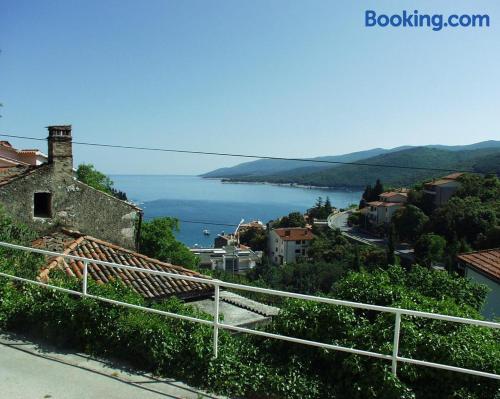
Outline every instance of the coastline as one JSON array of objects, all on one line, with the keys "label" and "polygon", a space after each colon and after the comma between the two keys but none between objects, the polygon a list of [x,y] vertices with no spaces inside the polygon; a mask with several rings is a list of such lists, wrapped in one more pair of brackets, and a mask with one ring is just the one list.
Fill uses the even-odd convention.
[{"label": "coastline", "polygon": [[235,180],[226,178],[216,177],[208,177],[198,176],[204,179],[211,180],[218,180],[224,184],[244,184],[267,185],[296,188],[307,189],[331,190],[332,191],[343,191],[350,192],[362,190],[362,187],[354,187],[344,186],[340,187],[324,186],[308,185],[296,183],[283,183],[264,181],[257,181]]}]

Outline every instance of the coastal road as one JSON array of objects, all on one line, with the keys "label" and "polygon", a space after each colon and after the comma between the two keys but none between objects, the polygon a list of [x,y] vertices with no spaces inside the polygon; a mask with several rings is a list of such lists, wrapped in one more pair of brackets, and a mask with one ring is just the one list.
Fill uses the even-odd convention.
[{"label": "coastal road", "polygon": [[[348,226],[348,217],[353,211],[349,210],[344,212],[340,212],[329,216],[328,221],[328,225],[331,229],[336,228],[340,229],[343,235],[352,240],[363,244],[380,247],[385,249],[387,246],[387,240],[373,235],[358,228]],[[394,253],[413,262],[414,256],[414,252],[412,247],[404,242],[396,246]]]}]

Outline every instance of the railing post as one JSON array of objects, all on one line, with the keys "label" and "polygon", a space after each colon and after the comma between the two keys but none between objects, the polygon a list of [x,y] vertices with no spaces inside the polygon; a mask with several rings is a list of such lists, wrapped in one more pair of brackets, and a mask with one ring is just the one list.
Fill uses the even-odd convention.
[{"label": "railing post", "polygon": [[215,304],[214,318],[213,345],[213,350],[214,358],[218,358],[218,343],[219,321],[219,301],[220,287],[218,283],[219,282],[214,282],[215,294],[214,298]]},{"label": "railing post", "polygon": [[397,360],[399,348],[400,327],[401,321],[401,313],[396,311],[395,316],[394,338],[393,344],[392,363],[392,372],[396,377],[397,373]]},{"label": "railing post", "polygon": [[83,295],[86,296],[87,296],[87,292],[88,274],[88,261],[86,261],[84,262],[83,279]]}]

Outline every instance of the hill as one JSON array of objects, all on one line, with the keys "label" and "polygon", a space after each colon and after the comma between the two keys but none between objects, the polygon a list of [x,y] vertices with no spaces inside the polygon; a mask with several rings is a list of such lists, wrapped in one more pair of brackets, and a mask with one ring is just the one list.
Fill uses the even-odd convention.
[{"label": "hill", "polygon": [[363,163],[380,166],[340,165],[313,171],[309,169],[300,168],[262,176],[241,176],[228,179],[230,181],[236,181],[286,183],[315,186],[360,188],[372,183],[378,178],[382,179],[385,184],[391,186],[407,186],[422,181],[447,174],[445,171],[435,171],[386,167],[382,165],[392,165],[442,169],[457,170],[470,170],[483,173],[500,173],[500,148],[482,148],[471,150],[462,150],[458,149],[450,150],[428,147],[415,147],[379,155],[361,160]]},{"label": "hill", "polygon": [[[233,167],[221,168],[201,175],[202,177],[211,178],[226,178],[242,180],[247,179],[257,179],[254,181],[264,181],[271,176],[284,177],[284,178],[327,170],[341,165],[331,165],[319,163],[299,161],[273,160],[264,159],[242,163]],[[376,148],[368,150],[333,156],[325,156],[310,159],[314,160],[341,162],[356,162],[372,158],[381,155],[393,153],[419,147],[405,146],[390,149]],[[468,145],[451,146],[437,145],[429,145],[424,147],[456,152],[470,150],[494,148],[500,148],[500,141],[495,141],[492,140]]]}]

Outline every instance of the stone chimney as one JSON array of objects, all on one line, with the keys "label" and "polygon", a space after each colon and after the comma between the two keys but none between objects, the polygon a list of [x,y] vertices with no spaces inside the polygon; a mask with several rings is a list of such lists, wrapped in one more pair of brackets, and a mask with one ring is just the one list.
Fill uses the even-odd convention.
[{"label": "stone chimney", "polygon": [[48,126],[47,128],[49,132],[48,141],[48,163],[52,165],[57,173],[61,172],[71,174],[73,173],[72,139],[71,132],[71,125],[64,125],[60,126]]}]

